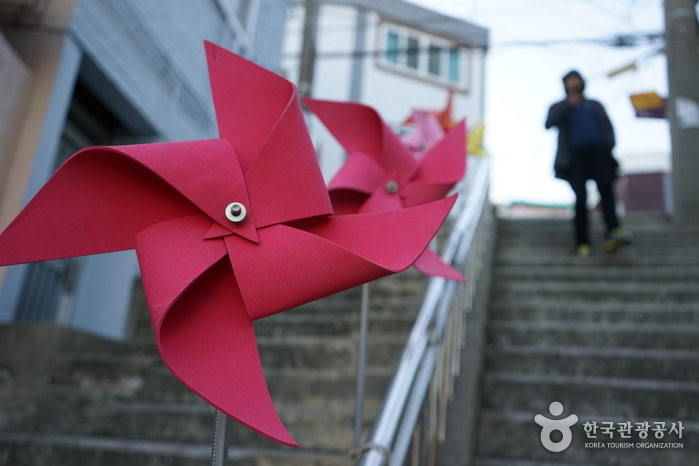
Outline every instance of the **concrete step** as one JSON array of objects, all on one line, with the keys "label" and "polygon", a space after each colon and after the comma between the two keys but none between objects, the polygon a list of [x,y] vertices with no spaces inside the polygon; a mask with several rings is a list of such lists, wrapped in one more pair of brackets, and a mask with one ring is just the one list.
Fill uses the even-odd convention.
[{"label": "concrete step", "polygon": [[[261,320],[255,323],[255,333],[259,336],[312,335],[319,335],[356,336],[359,332],[359,312],[329,313],[296,313],[284,312]],[[414,323],[417,312],[407,311],[374,311],[370,310],[369,315],[369,334],[385,335],[408,334]]]},{"label": "concrete step", "polygon": [[626,283],[614,281],[546,281],[512,281],[506,280],[495,284],[492,289],[497,301],[527,299],[556,299],[565,300],[569,302],[582,301],[588,302],[592,307],[596,301],[640,302],[696,302],[699,309],[699,284],[691,282],[641,283]]},{"label": "concrete step", "polygon": [[598,347],[614,347],[648,349],[662,349],[695,350],[699,349],[699,326],[695,324],[616,323],[592,322],[549,322],[527,321],[505,321],[493,320],[488,329],[489,344],[499,346],[513,345],[536,346],[575,346]]},{"label": "concrete step", "polygon": [[[370,309],[372,317],[376,314],[380,315],[384,311],[414,315],[419,309],[420,302],[413,299],[414,295],[423,295],[429,279],[415,270],[410,269],[402,273],[376,280],[370,284]],[[341,313],[359,315],[361,295],[361,286],[327,297],[254,322],[256,329],[263,328],[266,321],[282,322],[285,318],[292,321],[303,318],[291,316],[312,315],[321,315],[326,317],[330,314]],[[138,305],[139,311],[133,325],[135,339],[152,337],[152,328],[144,297]]]},{"label": "concrete step", "polygon": [[[210,444],[189,444],[103,437],[17,432],[0,432],[0,464],[16,466],[64,466],[91,465],[114,466],[127,464],[131,466],[209,466],[211,450]],[[231,446],[229,450],[229,462],[242,466],[268,466],[272,464],[283,466],[338,466],[345,465],[347,460],[343,453],[286,448],[258,448]]]},{"label": "concrete step", "polygon": [[[520,230],[516,231],[506,230],[499,233],[498,244],[502,246],[514,246],[531,245],[532,247],[543,248],[550,246],[568,245],[574,242],[573,230],[572,225],[563,229],[553,229],[549,231],[540,230],[529,232]],[[665,229],[647,230],[631,231],[633,244],[640,247],[654,246],[661,247],[668,245],[697,247],[697,231],[677,232]],[[598,229],[591,232],[590,240],[600,243],[604,238],[605,230]]]},{"label": "concrete step", "polygon": [[489,310],[491,318],[496,320],[543,321],[592,322],[660,323],[682,323],[699,324],[699,306],[692,302],[686,303],[665,303],[631,302],[627,303],[611,302],[596,302],[593,307],[588,303],[548,299],[544,301],[532,299],[523,299],[516,302],[502,302],[491,305]]},{"label": "concrete step", "polygon": [[[257,336],[257,344],[263,367],[311,367],[352,366],[356,364],[357,336],[326,335],[318,336],[314,334],[299,335],[290,334],[286,335]],[[125,361],[140,360],[146,361],[150,357],[158,357],[158,350],[154,338],[144,338],[111,348],[110,342],[101,348],[94,348],[89,352],[71,351],[59,353],[60,368],[72,363],[76,364],[76,369],[84,364],[86,370],[90,366],[99,371],[101,369],[90,361],[103,358],[104,363],[119,367],[119,357],[124,355]],[[407,336],[407,332],[386,334],[371,332],[368,341],[368,360],[370,364],[385,365],[392,365],[400,355]],[[409,329],[410,325],[403,324],[403,329]],[[400,324],[395,325],[400,329]]]},{"label": "concrete step", "polygon": [[[566,450],[556,453],[550,452],[543,447],[540,440],[541,427],[534,423],[534,415],[539,414],[552,418],[548,411],[548,404],[543,404],[533,411],[523,411],[481,410],[481,425],[478,438],[478,457],[474,464],[480,466],[604,466],[608,465],[631,466],[678,466],[699,464],[699,425],[695,422],[675,418],[669,419],[606,415],[591,416],[564,404],[565,411],[561,417],[574,413],[579,417],[578,421],[572,428],[572,443]],[[614,431],[614,437],[610,439],[608,435],[597,432],[597,439],[588,439],[583,428],[583,423],[595,421],[600,427],[602,422],[614,422],[615,427],[621,422],[632,422],[634,427],[636,422],[649,422],[652,427],[654,422],[665,422],[667,428],[674,422],[683,421],[683,432],[681,440],[676,433],[665,435],[663,439],[655,439],[652,433],[645,439],[641,439],[636,432],[632,432],[630,439],[621,439],[618,432]],[[665,442],[682,444],[682,448],[603,448],[585,448],[586,443],[609,443],[633,442],[634,446],[638,443]]]},{"label": "concrete step", "polygon": [[[336,319],[344,324],[351,320],[358,322],[360,309],[360,295],[347,299],[333,299],[327,298],[267,317],[253,322],[257,333],[269,333],[265,326],[278,326],[282,324],[302,324],[304,320],[311,324],[324,322],[329,323],[332,319]],[[408,320],[417,314],[421,302],[412,298],[403,296],[384,296],[372,295],[370,299],[370,322],[376,321],[378,326],[383,322],[394,318],[398,321],[403,320]],[[138,330],[134,335],[134,340],[153,338],[153,332],[149,318],[137,324]],[[337,332],[341,330],[356,332],[350,325],[343,327],[337,327],[331,331]],[[288,331],[296,333],[304,328],[300,327],[290,326]],[[310,328],[304,334],[313,334],[314,329]],[[332,327],[327,325],[321,330],[332,329]],[[415,291],[416,295],[422,291]]]},{"label": "concrete step", "polygon": [[572,249],[552,254],[544,254],[524,248],[510,249],[496,255],[494,262],[496,266],[509,265],[522,265],[539,266],[544,265],[567,266],[571,267],[578,266],[640,266],[644,267],[667,266],[692,266],[699,263],[699,254],[684,254],[680,252],[644,254],[635,253],[632,246],[612,254],[606,254],[598,251],[587,257],[577,257]]},{"label": "concrete step", "polygon": [[653,350],[629,348],[607,348],[558,346],[551,347],[529,346],[500,346],[486,348],[486,366],[488,371],[499,373],[508,373],[575,376],[608,377],[643,379],[650,377],[657,380],[667,380],[691,382],[699,382],[699,351],[667,350]]},{"label": "concrete step", "polygon": [[[572,221],[567,221],[559,224],[543,225],[526,227],[521,225],[515,227],[501,222],[498,227],[498,237],[507,240],[515,240],[519,238],[542,238],[556,240],[574,239],[574,226]],[[685,227],[661,225],[638,225],[622,225],[627,230],[633,235],[633,240],[646,241],[654,240],[662,236],[672,239],[686,239],[699,234],[699,230],[695,227]],[[607,227],[595,222],[590,227],[590,237],[593,241],[604,238]]]},{"label": "concrete step", "polygon": [[[334,369],[311,370],[307,369],[282,369],[277,371],[265,370],[267,385],[272,398],[276,404],[297,406],[303,408],[333,409],[337,407],[353,406],[355,390],[355,378],[353,372]],[[137,395],[141,399],[149,400],[191,403],[198,401],[198,397],[164,369],[160,374],[154,374],[145,379]],[[390,380],[392,370],[380,368],[370,368],[367,375],[366,386],[367,403],[372,406],[377,406]]]},{"label": "concrete step", "polygon": [[[348,336],[356,336],[359,331],[359,310],[336,310],[332,312],[304,312],[308,309],[300,308],[292,311],[283,312],[254,322],[255,332],[258,337],[282,336],[291,336],[334,335],[339,337]],[[404,334],[409,333],[415,320],[418,309],[411,305],[411,309],[388,310],[370,309],[369,316],[369,334],[384,335]],[[154,338],[152,327],[148,321],[148,327],[142,330],[131,339],[137,348],[115,348],[105,347],[102,352],[125,352],[130,350],[137,353],[141,351],[140,345],[152,346],[147,351],[153,352]],[[83,353],[86,351],[77,351]]]},{"label": "concrete step", "polygon": [[541,282],[554,283],[572,281],[597,282],[632,283],[664,283],[678,281],[699,284],[699,265],[689,266],[661,266],[649,268],[637,267],[616,267],[593,265],[576,267],[554,266],[511,265],[498,267],[494,272],[495,283],[512,282]]},{"label": "concrete step", "polygon": [[[328,409],[345,408],[354,404],[355,382],[355,365],[344,368],[335,367],[321,368],[293,368],[289,367],[271,368],[264,368],[267,385],[275,404],[286,404],[311,409]],[[39,388],[49,394],[57,384],[58,394],[67,389],[84,390],[97,390],[113,396],[152,401],[192,403],[201,402],[200,398],[179,381],[164,365],[156,365],[141,373],[133,372],[116,373],[106,370],[102,373],[77,371],[56,373],[51,377],[51,386]],[[393,371],[393,366],[369,366],[367,370],[366,391],[368,405],[377,407],[381,397],[389,381]]]},{"label": "concrete step", "polygon": [[[555,218],[536,218],[532,219],[498,219],[498,234],[505,234],[511,231],[530,231],[558,229],[571,229],[573,222],[572,218],[561,219]],[[624,228],[636,230],[641,230],[644,232],[654,230],[688,232],[697,231],[696,227],[687,227],[675,225],[668,217],[662,216],[637,216],[625,216],[620,220]],[[606,228],[602,217],[597,213],[591,212],[589,216],[590,229],[593,231],[602,231]]]},{"label": "concrete step", "polygon": [[[657,238],[634,239],[631,244],[617,250],[614,254],[622,256],[647,255],[653,255],[673,253],[686,253],[694,255],[699,254],[699,246],[696,239],[688,236],[671,240],[658,234]],[[507,254],[513,252],[539,252],[550,254],[570,253],[576,244],[573,237],[565,239],[547,239],[536,236],[536,238],[524,238],[520,237],[515,240],[506,239],[498,242],[496,250],[497,254]],[[593,251],[601,254],[605,253],[603,246],[604,236],[591,238],[591,244]]]},{"label": "concrete step", "polygon": [[[311,336],[298,337],[287,336],[283,337],[258,337],[258,346],[263,367],[355,367],[357,358],[357,340],[353,338],[339,338],[332,336]],[[398,361],[408,335],[397,335],[370,335],[368,339],[367,352],[367,361],[369,365],[386,366],[392,366]]]},{"label": "concrete step", "polygon": [[[633,241],[631,245],[626,245],[612,253],[605,253],[602,238],[595,238],[591,243],[593,255],[614,255],[624,257],[632,257],[636,256],[685,253],[695,256],[699,253],[699,247],[696,238],[679,239],[672,241],[659,237],[657,241]],[[572,238],[562,241],[546,240],[536,237],[537,241],[520,238],[515,241],[498,241],[496,252],[500,254],[522,253],[526,252],[530,253],[535,252],[549,255],[570,254],[576,252],[575,248],[576,244]]]},{"label": "concrete step", "polygon": [[[15,402],[10,403],[0,399],[2,414],[0,430],[4,431],[120,438],[133,440],[170,441],[180,443],[205,443],[211,440],[214,409],[205,403],[176,403],[148,402],[110,397],[95,391],[91,398],[77,391],[66,391],[50,396],[29,392],[14,397]],[[353,409],[353,405],[340,409],[317,409],[277,406],[278,413],[290,433],[304,448],[325,449],[349,449],[352,441]],[[244,445],[250,447],[273,448],[277,446],[274,442],[233,421],[231,428],[231,442],[235,445]],[[366,409],[364,419],[365,425],[370,426],[377,410]],[[33,409],[29,412],[27,403],[32,403]]]},{"label": "concrete step", "polygon": [[613,377],[578,376],[488,372],[484,379],[482,408],[518,411],[534,411],[555,401],[561,402],[567,409],[592,415],[650,417],[682,419],[699,421],[699,383]]}]

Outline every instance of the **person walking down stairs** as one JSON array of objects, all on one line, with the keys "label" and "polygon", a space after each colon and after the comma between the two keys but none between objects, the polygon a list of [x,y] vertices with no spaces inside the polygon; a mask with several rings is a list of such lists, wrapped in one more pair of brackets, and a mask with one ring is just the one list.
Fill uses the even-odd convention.
[{"label": "person walking down stairs", "polygon": [[612,186],[617,176],[618,163],[612,155],[615,139],[613,128],[605,110],[600,102],[586,98],[584,94],[585,82],[578,71],[572,70],[563,77],[566,98],[550,107],[545,125],[546,129],[556,126],[559,130],[558,141],[558,148],[554,164],[555,176],[569,182],[576,196],[574,220],[578,255],[587,256],[592,250],[589,236],[586,182],[590,179],[595,181],[601,197],[602,210],[607,228],[603,245],[606,252],[610,252],[622,245],[631,243],[631,234],[621,228],[615,209],[615,201]]}]

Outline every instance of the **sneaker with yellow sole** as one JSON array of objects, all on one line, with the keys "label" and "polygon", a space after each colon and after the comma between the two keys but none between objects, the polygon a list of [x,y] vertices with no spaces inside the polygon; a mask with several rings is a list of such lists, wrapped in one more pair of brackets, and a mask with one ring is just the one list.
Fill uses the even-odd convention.
[{"label": "sneaker with yellow sole", "polygon": [[590,255],[592,251],[592,249],[591,245],[586,243],[582,243],[577,246],[577,255],[580,257],[586,257]]},{"label": "sneaker with yellow sole", "polygon": [[612,252],[619,248],[621,245],[631,244],[632,240],[632,236],[630,232],[620,228],[614,229],[606,235],[603,245],[605,252]]}]

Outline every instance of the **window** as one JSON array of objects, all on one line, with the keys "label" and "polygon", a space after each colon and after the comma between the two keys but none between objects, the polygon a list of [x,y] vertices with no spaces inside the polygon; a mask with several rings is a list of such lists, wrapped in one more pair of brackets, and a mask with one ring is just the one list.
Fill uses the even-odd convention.
[{"label": "window", "polygon": [[381,35],[383,53],[378,56],[378,62],[387,65],[392,69],[405,72],[443,84],[449,84],[458,89],[464,90],[467,84],[465,80],[466,75],[465,66],[468,62],[465,48],[449,42],[445,39],[437,37],[401,26],[384,23]]},{"label": "window", "polygon": [[415,37],[409,35],[407,42],[407,63],[406,63],[408,67],[417,70],[419,67],[419,40]]},{"label": "window", "polygon": [[399,35],[395,32],[389,31],[387,35],[386,51],[385,55],[386,61],[391,63],[398,64],[399,62]]},{"label": "window", "polygon": [[429,48],[428,55],[429,59],[428,64],[428,72],[432,75],[439,76],[442,74],[441,71],[443,69],[442,64],[442,48],[434,45],[430,45]]},{"label": "window", "polygon": [[459,49],[455,47],[449,48],[449,67],[448,78],[450,82],[456,83],[460,83],[460,56]]}]

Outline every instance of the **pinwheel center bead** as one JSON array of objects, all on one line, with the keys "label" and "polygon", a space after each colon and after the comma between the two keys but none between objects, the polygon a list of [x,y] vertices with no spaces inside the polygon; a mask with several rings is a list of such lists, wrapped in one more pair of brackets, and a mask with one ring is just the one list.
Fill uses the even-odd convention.
[{"label": "pinwheel center bead", "polygon": [[238,202],[233,202],[226,207],[225,212],[227,218],[232,222],[238,223],[242,221],[246,216],[247,211],[244,205]]},{"label": "pinwheel center bead", "polygon": [[388,193],[393,194],[397,193],[398,191],[398,185],[395,181],[391,180],[386,183],[385,188]]}]

